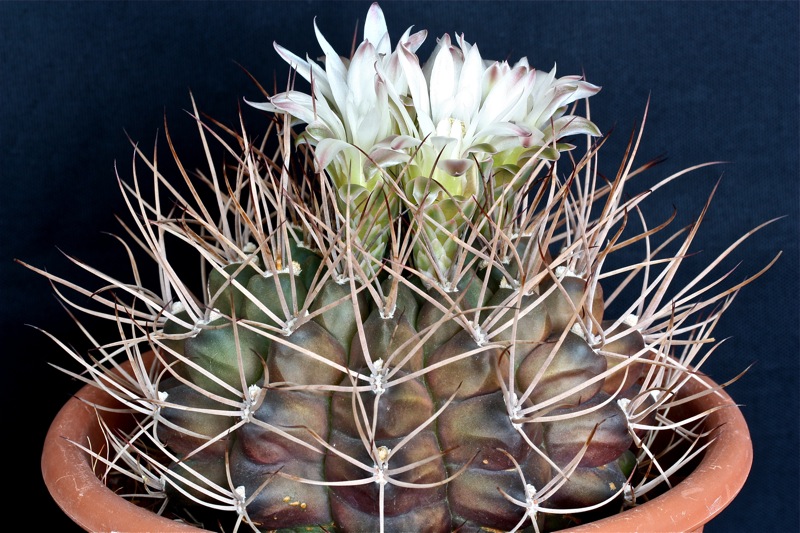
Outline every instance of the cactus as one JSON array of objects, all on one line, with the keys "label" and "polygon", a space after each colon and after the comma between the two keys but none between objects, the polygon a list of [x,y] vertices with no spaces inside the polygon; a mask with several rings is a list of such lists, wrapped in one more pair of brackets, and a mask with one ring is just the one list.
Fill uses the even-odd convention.
[{"label": "cactus", "polygon": [[[600,89],[579,78],[535,70],[526,63],[484,62],[476,45],[442,36],[427,64],[415,56],[426,34],[406,32],[392,51],[381,9],[373,4],[367,15],[362,43],[348,61],[338,57],[317,28],[325,68],[277,46],[278,53],[313,86],[311,95],[293,89],[250,104],[268,117],[265,135],[251,136],[244,117],[238,131],[203,119],[191,99],[198,132],[210,166],[192,176],[174,155],[182,176],[177,181],[137,147],[132,183],[120,182],[134,222],[124,228],[158,269],[158,289],[146,286],[131,247],[132,281],[115,279],[77,261],[104,284],[91,290],[31,265],[25,265],[100,306],[90,309],[61,290],[65,304],[117,323],[119,336],[107,342],[94,339],[89,357],[61,343],[83,371],[69,373],[108,392],[138,418],[136,429],[123,435],[109,427],[110,454],[90,450],[113,477],[131,478],[130,497],[155,499],[155,511],[211,527],[217,522],[264,531],[549,531],[633,506],[668,486],[675,471],[703,451],[702,421],[677,415],[678,393],[711,352],[713,328],[739,289],[759,274],[734,284],[712,273],[720,257],[687,286],[673,287],[676,270],[687,259],[700,221],[654,243],[669,221],[646,222],[642,203],[659,187],[704,164],[661,179],[644,193],[625,197],[625,183],[652,165],[633,166],[639,138],[634,136],[613,180],[598,175],[597,156],[603,144],[599,130],[577,107]],[[138,183],[143,170],[150,174],[156,191],[148,198]],[[639,257],[624,266],[607,269],[609,256]],[[610,304],[631,291],[636,294],[613,315]],[[186,267],[187,250],[198,257],[199,272]],[[667,464],[660,453],[670,448],[678,459]],[[565,140],[585,139],[581,150]]]}]

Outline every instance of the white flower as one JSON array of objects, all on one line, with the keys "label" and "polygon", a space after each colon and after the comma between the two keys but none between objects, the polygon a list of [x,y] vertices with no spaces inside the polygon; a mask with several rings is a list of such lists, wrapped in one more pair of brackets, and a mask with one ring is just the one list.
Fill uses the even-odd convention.
[{"label": "white flower", "polygon": [[413,51],[401,45],[400,58],[413,104],[414,127],[405,134],[424,141],[412,163],[409,178],[421,176],[437,181],[451,195],[463,197],[477,189],[476,185],[468,182],[481,179],[474,163],[487,161],[495,151],[506,146],[518,146],[520,138],[528,136],[528,128],[512,123],[514,109],[520,108],[518,104],[527,94],[526,72],[519,68],[506,70],[487,91],[486,77],[488,71],[477,46],[466,43],[462,36],[458,38],[458,47],[453,45],[448,34],[439,39],[431,58],[423,68]]},{"label": "white flower", "polygon": [[[556,159],[559,151],[550,146],[554,142],[568,136],[580,134],[599,137],[600,132],[596,126],[586,118],[578,115],[565,115],[569,104],[589,97],[600,91],[599,87],[587,82],[578,76],[555,77],[556,71],[555,66],[548,72],[534,70],[527,67],[527,61],[524,57],[518,64],[524,64],[532,74],[528,79],[530,86],[526,98],[520,101],[520,106],[515,112],[514,122],[526,128],[530,134],[526,137],[520,139],[523,152],[529,155],[535,152],[541,158]],[[520,158],[520,152],[512,148],[507,156],[511,154]],[[545,151],[539,151],[541,147],[548,147]]]},{"label": "white flower", "polygon": [[[489,199],[500,202],[500,209],[491,209],[497,227],[510,218],[519,168],[530,158],[557,159],[560,150],[572,148],[559,140],[573,134],[600,135],[595,125],[584,117],[566,114],[570,103],[593,95],[600,89],[576,76],[555,78],[555,68],[545,74],[530,67],[525,57],[516,63],[484,61],[477,46],[458,36],[455,45],[447,33],[440,38],[429,60],[423,66],[416,53],[428,33],[406,31],[392,51],[384,14],[375,2],[370,8],[365,21],[363,39],[350,59],[340,58],[314,23],[316,36],[325,56],[324,69],[307,57],[303,59],[276,44],[276,51],[311,85],[310,95],[293,89],[273,96],[268,103],[251,104],[260,109],[287,114],[306,126],[302,138],[315,148],[316,168],[331,175],[343,206],[356,207],[357,217],[349,221],[373,259],[379,262],[385,241],[385,230],[403,201],[414,215],[416,227],[421,233],[414,250],[416,266],[430,278],[444,284],[459,248],[451,235],[460,235],[484,211],[476,208],[484,202],[486,183],[492,183]],[[400,184],[401,190],[383,185],[385,177]],[[368,197],[376,200],[370,206],[364,199]],[[386,208],[377,207],[385,199]]]},{"label": "white flower", "polygon": [[575,134],[600,135],[598,128],[585,117],[566,114],[568,104],[595,94],[600,89],[576,76],[555,78],[555,67],[548,73],[532,69],[524,57],[513,66],[505,62],[483,61],[477,46],[467,42],[462,35],[456,37],[458,47],[453,44],[449,36],[444,34],[430,58],[422,67],[413,51],[401,45],[400,58],[413,104],[414,126],[402,132],[407,135],[425,141],[414,159],[409,177],[426,176],[440,184],[452,195],[463,196],[466,191],[474,191],[476,187],[468,187],[463,177],[471,169],[477,174],[473,161],[483,162],[494,156],[495,164],[536,155],[541,158],[557,159],[559,148],[569,148],[569,145],[553,146],[554,141]]},{"label": "white flower", "polygon": [[[347,60],[338,55],[314,23],[315,33],[325,56],[324,69],[308,58],[304,60],[279,45],[275,44],[276,51],[312,86],[311,94],[290,90],[273,96],[268,103],[250,103],[255,107],[267,111],[290,114],[299,123],[306,123],[305,140],[316,148],[316,159],[320,170],[327,169],[340,189],[347,183],[373,190],[380,175],[377,168],[363,155],[365,151],[380,167],[395,164],[407,158],[406,154],[395,147],[405,145],[396,139],[397,132],[389,95],[405,91],[405,82],[395,53],[391,53],[390,40],[382,11],[376,3],[370,7],[364,26],[364,38],[351,59]],[[411,34],[410,27],[399,40],[404,49],[416,50],[425,40],[426,31]]]}]

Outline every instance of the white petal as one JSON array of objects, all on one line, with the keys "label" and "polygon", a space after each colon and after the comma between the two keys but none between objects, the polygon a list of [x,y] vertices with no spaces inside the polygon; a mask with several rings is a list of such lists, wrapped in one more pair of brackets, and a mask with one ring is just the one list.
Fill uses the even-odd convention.
[{"label": "white petal", "polygon": [[376,69],[379,76],[383,77],[395,90],[399,94],[403,94],[407,93],[407,83],[404,77],[399,58],[399,54],[396,50],[388,58],[376,65]]},{"label": "white petal", "polygon": [[444,135],[430,135],[426,140],[427,145],[433,148],[437,153],[441,151],[449,145],[453,144],[457,144],[460,139],[455,137]]},{"label": "white petal", "polygon": [[370,152],[369,157],[370,162],[380,167],[386,167],[407,162],[410,158],[409,154],[399,151],[384,148],[380,148]]},{"label": "white petal", "polygon": [[315,18],[314,25],[315,32],[319,43],[325,55],[325,67],[333,98],[335,105],[341,110],[346,103],[347,91],[346,81],[347,77],[347,69],[339,56],[323,36],[318,27]]},{"label": "white petal", "polygon": [[347,74],[348,97],[354,98],[359,105],[369,107],[374,106],[375,96],[374,82],[376,73],[375,66],[377,59],[376,52],[374,46],[369,41],[364,41],[359,46],[350,62]]},{"label": "white petal", "polygon": [[427,37],[427,31],[421,31],[411,35],[409,34],[411,28],[409,28],[399,42],[395,51],[379,64],[379,72],[395,89],[398,94],[408,94],[408,85],[403,73],[399,58],[401,53],[400,48],[404,47],[414,54]]},{"label": "white petal", "polygon": [[315,121],[307,125],[305,129],[305,134],[311,138],[315,142],[311,144],[316,145],[318,141],[328,138],[337,138],[337,137],[328,125],[321,121]]},{"label": "white petal", "polygon": [[270,102],[252,102],[243,97],[243,101],[254,108],[262,110],[270,113],[281,112]]},{"label": "white petal", "polygon": [[532,129],[530,136],[520,138],[522,147],[528,148],[536,146],[541,146],[544,140],[545,136],[543,132],[538,129]]},{"label": "white petal", "polygon": [[456,79],[453,58],[451,53],[449,47],[441,47],[436,56],[432,58],[433,62],[433,67],[430,73],[429,83],[431,114],[431,118],[435,124],[450,116],[454,103],[455,88]]},{"label": "white petal", "polygon": [[332,100],[332,95],[325,71],[318,65],[309,59],[304,60],[294,54],[276,43],[273,43],[275,49],[278,53],[295,71],[312,84],[316,93]]},{"label": "white petal", "polygon": [[281,112],[286,113],[308,124],[317,121],[322,121],[333,131],[335,135],[341,138],[345,138],[345,133],[341,122],[339,118],[327,105],[323,100],[318,99],[314,100],[310,95],[297,91],[289,91],[284,93],[280,93],[272,97],[270,100],[273,106]]},{"label": "white petal", "polygon": [[478,132],[481,138],[488,137],[527,137],[531,135],[531,130],[526,126],[509,122],[494,122],[489,124]]},{"label": "white petal", "polygon": [[468,54],[471,49],[474,45],[471,44],[466,41],[463,33],[459,34],[456,34],[456,41],[458,45],[465,55]]},{"label": "white petal", "polygon": [[331,108],[328,102],[325,98],[315,98],[314,101],[315,109],[317,117],[327,125],[331,130],[335,138],[346,139],[346,132],[340,116],[338,113]]},{"label": "white petal", "polygon": [[569,79],[571,84],[575,86],[575,90],[573,94],[573,99],[578,100],[586,98],[598,93],[601,89],[601,87],[590,83],[583,80],[582,77],[576,76],[570,76],[559,79],[565,81]]},{"label": "white petal", "polygon": [[514,68],[520,66],[530,70],[530,66],[527,57],[523,56],[514,64]]},{"label": "white petal", "polygon": [[571,97],[576,89],[574,86],[564,85],[555,85],[552,90],[545,98],[549,100],[536,119],[536,125],[543,129],[557,113],[559,109],[565,106],[569,102],[574,101]]},{"label": "white petal", "polygon": [[524,82],[528,72],[523,67],[519,67],[510,70],[491,88],[483,103],[481,110],[477,119],[479,130],[487,126],[491,123],[506,120],[509,113],[517,104],[522,97],[525,96],[526,84]]},{"label": "white petal", "polygon": [[422,142],[417,138],[405,135],[396,135],[386,139],[391,141],[390,142],[389,146],[393,149],[397,150],[417,147]]},{"label": "white petal", "polygon": [[421,30],[412,34],[408,35],[411,28],[409,28],[403,38],[401,38],[400,43],[404,44],[409,51],[415,53],[424,42],[427,37],[427,30]]},{"label": "white petal", "polygon": [[530,98],[531,93],[535,90],[536,71],[528,69],[524,78],[520,83],[523,88],[523,95],[517,99],[517,103],[509,109],[504,120],[514,122],[522,122],[528,113]]},{"label": "white petal", "polygon": [[554,121],[552,127],[555,134],[556,138],[560,138],[564,136],[579,134],[584,134],[594,136],[600,136],[601,134],[596,125],[584,117],[568,115],[560,118]]},{"label": "white petal", "polygon": [[[381,77],[376,75],[374,78],[374,89],[376,98],[374,115],[379,125],[378,132],[371,141],[371,144],[392,134],[397,132],[397,127],[394,123],[389,107],[388,93],[389,89],[385,81]],[[367,113],[368,117],[374,113]]]},{"label": "white petal", "polygon": [[378,54],[385,54],[387,55],[391,53],[391,47],[384,14],[376,1],[370,6],[365,20],[364,29],[364,40],[372,43]]},{"label": "white petal", "polygon": [[352,142],[358,147],[367,149],[374,143],[377,138],[381,137],[381,132],[387,130],[382,123],[384,119],[380,114],[382,110],[375,110],[375,113],[369,113],[365,114],[359,113],[352,124]]},{"label": "white petal", "polygon": [[[386,81],[384,88],[386,92],[386,100],[388,109],[393,121],[393,126],[401,134],[415,135],[419,137],[416,126],[404,102],[404,97],[399,92],[398,85],[387,79],[380,63],[376,65],[378,72],[378,78]],[[408,93],[402,71],[398,74],[403,81],[403,94]],[[397,65],[399,66],[399,54],[392,54],[394,60],[398,61]]]},{"label": "white petal", "polygon": [[270,100],[271,104],[280,112],[291,115],[306,123],[310,123],[316,120],[317,116],[314,111],[314,104],[310,95],[296,91],[289,91],[284,93],[280,93],[274,96]]},{"label": "white petal", "polygon": [[484,99],[495,85],[503,76],[507,69],[504,69],[504,65],[498,62],[493,62],[492,64],[485,68],[482,79],[482,99]]},{"label": "white petal", "polygon": [[438,161],[437,167],[452,176],[456,177],[461,176],[467,172],[472,167],[474,163],[471,159],[447,159]]},{"label": "white petal", "polygon": [[448,34],[445,34],[438,39],[435,47],[429,58],[421,68],[426,80],[430,80],[435,58],[438,56],[443,48],[449,49],[452,45],[450,38]]},{"label": "white petal", "polygon": [[319,170],[327,168],[341,151],[356,150],[352,145],[342,140],[329,138],[320,140],[315,149],[315,159]]},{"label": "white petal", "polygon": [[477,46],[472,46],[466,54],[458,83],[458,92],[455,99],[455,103],[452,116],[466,123],[471,122],[476,116],[479,111],[482,92],[483,62]]},{"label": "white petal", "polygon": [[434,131],[434,125],[430,117],[430,105],[427,84],[420,67],[418,57],[404,46],[401,46],[399,50],[400,63],[403,69],[413,101],[422,136],[426,136]]},{"label": "white petal", "polygon": [[[495,145],[483,142],[471,145],[466,149],[464,151],[464,155],[466,156],[473,153],[478,154],[494,154],[500,151]],[[519,143],[515,140],[513,144],[514,148]],[[497,138],[492,141],[496,142]]]},{"label": "white petal", "polygon": [[291,68],[297,71],[302,77],[308,81],[310,81],[310,67],[309,63],[293,53],[275,42],[273,42],[273,47],[281,57],[289,64]]}]

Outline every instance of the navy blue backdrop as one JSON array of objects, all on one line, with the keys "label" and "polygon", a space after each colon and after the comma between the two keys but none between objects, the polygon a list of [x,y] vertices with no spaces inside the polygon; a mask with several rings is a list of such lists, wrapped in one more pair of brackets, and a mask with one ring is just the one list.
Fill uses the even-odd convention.
[{"label": "navy blue backdrop", "polygon": [[[427,56],[437,35],[462,31],[468,41],[478,43],[484,57],[515,60],[524,54],[536,68],[549,69],[557,62],[559,75],[581,73],[604,89],[592,99],[592,118],[604,132],[616,127],[602,160],[611,174],[631,129],[639,123],[649,96],[652,102],[639,161],[666,153],[667,161],[652,171],[652,180],[689,165],[717,159],[728,163],[691,174],[659,193],[648,205],[665,213],[677,207],[676,227],[695,218],[719,177],[720,187],[696,246],[708,261],[744,232],[769,218],[786,216],[746,243],[730,263],[743,262],[734,275],[742,278],[758,270],[781,249],[784,255],[768,273],[741,293],[716,331],[717,338],[730,337],[705,369],[720,382],[755,362],[749,374],[729,388],[750,424],[755,450],[754,470],[738,499],[705,529],[709,532],[798,532],[798,362],[800,358],[798,304],[798,118],[798,2],[421,2],[384,1],[382,5],[394,40],[410,25],[430,31],[422,56]],[[97,266],[118,255],[119,247],[101,232],[119,230],[112,215],[124,212],[114,173],[115,160],[126,177],[132,153],[126,134],[149,150],[166,116],[182,154],[197,144],[193,123],[185,117],[191,89],[202,111],[233,125],[243,97],[259,97],[240,64],[268,86],[286,79],[287,68],[271,47],[274,40],[293,51],[319,53],[312,27],[313,16],[337,50],[348,51],[357,19],[363,20],[370,2],[6,2],[0,2],[0,255],[3,414],[12,425],[3,432],[6,473],[6,512],[21,510],[31,529],[50,524],[55,531],[74,531],[44,490],[38,464],[43,436],[56,410],[79,386],[47,365],[66,362],[65,355],[40,333],[24,324],[38,325],[79,346],[81,339],[44,280],[11,261],[15,257],[60,273],[76,274],[58,248]]]}]

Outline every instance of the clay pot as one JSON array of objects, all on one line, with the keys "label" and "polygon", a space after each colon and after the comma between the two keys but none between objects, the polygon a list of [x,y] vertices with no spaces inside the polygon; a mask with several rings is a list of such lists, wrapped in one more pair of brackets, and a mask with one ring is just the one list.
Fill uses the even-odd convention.
[{"label": "clay pot", "polygon": [[[707,448],[699,465],[688,477],[664,494],[621,514],[561,531],[572,533],[604,532],[617,533],[640,531],[701,532],[704,525],[723,510],[739,492],[749,473],[752,463],[752,444],[746,423],[740,411],[728,395],[722,392],[718,395],[708,395],[697,401],[694,408],[698,411],[721,405],[728,406],[711,414],[708,419],[709,426],[718,428],[715,432],[716,440]],[[112,492],[94,474],[91,457],[68,441],[100,443],[104,441],[95,410],[87,402],[111,405],[111,397],[91,386],[85,386],[58,413],[47,434],[42,455],[42,470],[45,482],[54,500],[73,521],[87,531],[121,531],[198,532],[203,530],[164,518],[131,503]],[[133,419],[130,415],[107,413],[103,417],[111,426],[132,427]],[[687,393],[699,391],[701,386],[694,384],[685,388]]]}]

